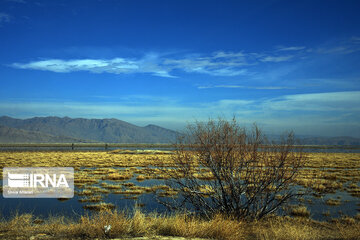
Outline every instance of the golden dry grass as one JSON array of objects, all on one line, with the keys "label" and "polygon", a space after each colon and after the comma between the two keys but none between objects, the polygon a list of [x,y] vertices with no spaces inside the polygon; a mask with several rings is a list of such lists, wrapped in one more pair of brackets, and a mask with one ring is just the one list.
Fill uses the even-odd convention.
[{"label": "golden dry grass", "polygon": [[[15,215],[10,220],[2,220],[0,223],[0,238],[7,239],[28,239],[33,236],[42,236],[48,239],[90,239],[121,238],[140,237],[144,236],[157,239],[161,236],[172,236],[190,238],[219,239],[263,239],[276,240],[305,239],[303,240],[318,239],[358,239],[360,227],[360,222],[356,219],[348,217],[331,222],[318,222],[310,219],[302,218],[278,217],[270,217],[260,221],[248,222],[231,219],[218,215],[209,220],[205,220],[197,217],[190,217],[184,214],[176,214],[168,216],[154,214],[146,215],[138,209],[130,216],[122,212],[112,211],[102,211],[91,216],[86,215],[77,220],[73,220],[62,217],[51,217],[48,219],[36,219],[31,214]],[[111,225],[110,231],[105,231],[105,226]]]},{"label": "golden dry grass", "polygon": [[328,205],[335,206],[342,204],[341,203],[341,201],[337,199],[328,199],[325,203]]},{"label": "golden dry grass", "polygon": [[310,213],[306,206],[294,206],[292,207],[291,208],[290,213],[292,216],[305,217],[309,217],[310,215]]},{"label": "golden dry grass", "polygon": [[[146,155],[133,153],[131,154],[113,154],[109,152],[84,152],[80,151],[68,152],[55,151],[45,152],[37,151],[39,152],[0,152],[0,167],[41,167],[75,167],[75,182],[79,184],[92,184],[96,183],[102,178],[110,180],[125,180],[130,178],[137,174],[136,178],[141,181],[148,179],[159,179],[167,178],[172,169],[165,169],[174,165],[172,155],[151,153]],[[298,183],[305,186],[318,185],[320,190],[324,187],[330,190],[339,189],[343,188],[342,183],[350,181],[353,182],[354,192],[359,187],[355,184],[360,181],[360,153],[309,153],[304,161],[305,166],[301,171],[297,179]],[[212,179],[213,177],[211,173],[205,169],[201,169],[195,176],[201,179]],[[121,167],[126,169],[120,170],[113,169],[117,167]],[[161,169],[150,167],[166,167]]]},{"label": "golden dry grass", "polygon": [[108,203],[100,202],[100,203],[85,205],[84,204],[83,208],[92,210],[101,211],[111,210],[115,208],[115,205],[110,203]]}]

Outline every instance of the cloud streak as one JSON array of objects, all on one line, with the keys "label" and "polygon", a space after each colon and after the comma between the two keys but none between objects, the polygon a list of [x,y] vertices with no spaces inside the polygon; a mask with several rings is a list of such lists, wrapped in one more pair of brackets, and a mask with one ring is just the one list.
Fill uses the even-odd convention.
[{"label": "cloud streak", "polygon": [[262,62],[282,62],[291,60],[294,56],[288,55],[286,56],[267,56],[261,59]]},{"label": "cloud streak", "polygon": [[316,52],[320,54],[352,54],[352,53],[360,51],[360,37],[352,37],[349,39],[345,40],[340,43],[336,45],[332,44],[331,46],[318,47],[320,48],[315,49]]},{"label": "cloud streak", "polygon": [[10,22],[11,17],[10,16],[10,15],[3,12],[0,12],[0,27],[2,23]]},{"label": "cloud streak", "polygon": [[266,107],[275,111],[315,111],[320,112],[331,111],[329,112],[338,111],[347,111],[360,112],[360,91],[349,91],[345,92],[339,92],[317,93],[305,94],[287,95],[277,98],[269,100],[263,103]]},{"label": "cloud streak", "polygon": [[280,47],[276,50],[279,51],[298,51],[303,50],[307,47],[303,46],[294,46],[290,47]]},{"label": "cloud streak", "polygon": [[246,55],[241,52],[228,52],[218,51],[220,52],[215,52],[209,56],[202,56],[190,55],[180,58],[165,58],[163,64],[173,69],[180,69],[186,72],[191,73],[198,73],[216,76],[234,76],[245,75],[249,74],[245,66],[249,65],[246,58]]},{"label": "cloud streak", "polygon": [[[48,59],[21,63],[17,62],[9,65],[21,69],[28,69],[48,71],[64,73],[79,71],[87,71],[93,73],[104,73],[123,74],[144,73],[167,78],[177,77],[174,72],[181,71],[184,73],[194,73],[212,76],[232,77],[237,76],[253,76],[257,74],[262,66],[272,64],[280,64],[312,57],[316,55],[329,54],[349,54],[360,50],[360,44],[359,37],[351,37],[353,38],[339,44],[334,44],[324,47],[311,49],[304,46],[293,46],[285,47],[281,46],[272,51],[264,52],[224,51],[216,51],[209,54],[181,54],[177,53],[167,54],[155,54],[157,53],[146,54],[139,58],[134,58],[118,57],[111,59]],[[0,23],[10,21],[10,16],[4,13],[0,13]]]},{"label": "cloud streak", "polygon": [[80,71],[87,71],[93,73],[107,73],[120,74],[143,73],[150,73],[151,75],[163,77],[175,77],[171,71],[178,70],[188,73],[196,73],[214,76],[232,77],[235,76],[249,76],[254,74],[246,68],[264,62],[270,62],[274,63],[292,60],[293,56],[273,56],[262,54],[251,53],[247,54],[242,52],[232,52],[216,51],[209,56],[197,55],[190,55],[179,57],[160,57],[156,54],[146,55],[139,59],[122,58],[104,59],[71,59],[67,60],[61,59],[49,59],[36,61],[32,61],[27,63],[14,63],[9,66],[21,69],[28,69],[57,72],[58,73],[66,73]]},{"label": "cloud streak", "polygon": [[22,69],[28,69],[48,71],[56,72],[61,73],[65,73],[79,71],[88,71],[94,73],[111,73],[118,74],[141,73],[149,73],[156,76],[167,77],[173,77],[164,69],[154,64],[150,66],[145,63],[142,64],[138,61],[131,60],[123,58],[115,58],[113,59],[76,59],[70,60],[52,59],[39,61],[35,61],[28,63],[13,63],[11,66]]},{"label": "cloud streak", "polygon": [[204,89],[221,88],[232,88],[237,89],[235,88],[245,89],[249,89],[266,90],[273,90],[290,89],[294,89],[290,87],[280,86],[253,86],[235,85],[209,85],[207,86],[198,86],[198,89]]}]

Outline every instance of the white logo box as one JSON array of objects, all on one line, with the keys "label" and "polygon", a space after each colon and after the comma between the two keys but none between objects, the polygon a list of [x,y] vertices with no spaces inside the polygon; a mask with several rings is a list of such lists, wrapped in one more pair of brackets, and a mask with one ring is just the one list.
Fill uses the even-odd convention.
[{"label": "white logo box", "polygon": [[6,198],[72,198],[74,195],[74,169],[71,167],[24,167],[26,168],[18,167],[5,167],[3,170],[3,197]]}]

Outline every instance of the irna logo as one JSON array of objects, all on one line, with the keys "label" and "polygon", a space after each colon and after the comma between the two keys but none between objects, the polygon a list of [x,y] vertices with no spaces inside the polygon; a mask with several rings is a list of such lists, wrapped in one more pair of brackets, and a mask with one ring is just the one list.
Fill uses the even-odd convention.
[{"label": "irna logo", "polygon": [[16,174],[8,173],[8,186],[11,187],[50,187],[48,186],[55,187],[69,187],[69,185],[64,174],[60,174],[58,178],[56,174],[52,174],[52,177],[48,174]]},{"label": "irna logo", "polygon": [[3,196],[7,198],[72,198],[74,194],[74,168],[56,168],[37,167],[33,168],[3,168]]}]

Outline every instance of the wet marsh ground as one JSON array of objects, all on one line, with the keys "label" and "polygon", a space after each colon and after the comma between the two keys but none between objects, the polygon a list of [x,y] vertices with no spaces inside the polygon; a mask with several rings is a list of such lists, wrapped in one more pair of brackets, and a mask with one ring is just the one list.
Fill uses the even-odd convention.
[{"label": "wet marsh ground", "polygon": [[[81,221],[85,221],[84,215],[91,222],[103,212],[112,211],[112,216],[117,212],[130,212],[134,209],[142,209],[141,212],[149,213],[153,212],[164,213],[165,208],[155,202],[156,197],[175,197],[177,193],[163,182],[174,173],[174,164],[171,151],[154,151],[117,150],[108,152],[71,151],[24,151],[0,152],[0,167],[74,167],[75,173],[75,197],[71,199],[42,199],[29,202],[29,204],[40,203],[42,211],[30,211],[32,220],[43,217],[50,217],[45,212],[52,212],[55,216],[66,212],[53,206],[65,206],[71,210],[66,213],[64,217],[68,217],[73,212],[78,212]],[[359,230],[360,192],[360,153],[309,153],[306,157],[304,166],[297,177],[298,191],[303,191],[307,194],[293,202],[291,208],[285,209],[286,214],[295,217],[289,220],[289,224],[298,221],[308,221],[310,227],[312,219],[336,223],[340,227],[345,227],[338,222],[344,221]],[[17,216],[9,210],[10,216],[6,216],[6,209],[3,208],[3,216],[8,224],[16,218],[20,219],[22,215],[30,214],[20,208]],[[214,176],[208,171],[199,167],[194,170],[198,179],[211,180]],[[14,204],[10,203],[10,199],[1,198],[1,203],[8,208],[17,208]],[[211,194],[211,190],[206,185],[200,190],[206,194]],[[202,237],[201,233],[190,236]],[[49,203],[53,201],[47,209],[46,203]],[[306,220],[295,220],[299,217]],[[222,217],[223,221],[228,221]]]}]

